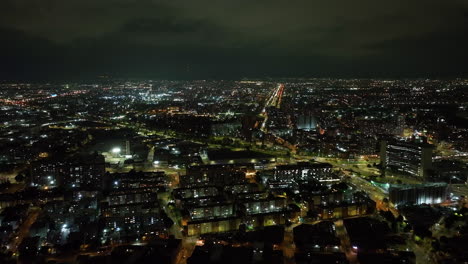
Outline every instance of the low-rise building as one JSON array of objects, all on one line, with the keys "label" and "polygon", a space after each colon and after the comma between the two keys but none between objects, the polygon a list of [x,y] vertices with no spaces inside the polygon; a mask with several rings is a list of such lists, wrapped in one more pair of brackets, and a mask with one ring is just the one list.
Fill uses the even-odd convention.
[{"label": "low-rise building", "polygon": [[389,196],[391,202],[396,205],[411,204],[438,204],[444,202],[447,198],[447,189],[448,185],[445,183],[425,183],[427,184],[411,185],[391,185],[388,190]]}]

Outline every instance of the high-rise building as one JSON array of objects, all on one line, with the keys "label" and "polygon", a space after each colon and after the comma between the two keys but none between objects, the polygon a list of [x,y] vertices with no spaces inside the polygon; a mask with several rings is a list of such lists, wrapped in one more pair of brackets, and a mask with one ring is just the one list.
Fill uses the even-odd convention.
[{"label": "high-rise building", "polygon": [[432,159],[433,145],[427,143],[425,139],[419,140],[413,139],[409,140],[399,139],[393,139],[389,140],[383,140],[381,143],[380,155],[383,168],[394,170],[406,174],[417,177],[424,178],[428,177],[428,172],[432,167]]},{"label": "high-rise building", "polygon": [[317,125],[317,121],[315,117],[311,115],[301,115],[298,117],[297,124],[297,129],[308,131],[312,131],[316,129]]},{"label": "high-rise building", "polygon": [[130,141],[128,140],[126,140],[125,144],[126,142],[125,154],[127,155],[131,155],[130,145]]},{"label": "high-rise building", "polygon": [[405,121],[405,116],[403,115],[398,115],[394,134],[400,136],[402,136],[403,135],[406,124]]}]

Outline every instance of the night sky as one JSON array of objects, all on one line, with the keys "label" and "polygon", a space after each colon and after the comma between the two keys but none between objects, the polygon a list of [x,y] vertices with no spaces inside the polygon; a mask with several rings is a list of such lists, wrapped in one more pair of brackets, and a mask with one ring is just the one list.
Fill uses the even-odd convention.
[{"label": "night sky", "polygon": [[387,1],[365,0],[328,0],[324,1],[302,0],[125,0],[0,0],[0,79],[28,79],[35,80],[58,79],[85,79],[105,74],[119,77],[179,79],[190,78],[346,77],[466,77],[468,72],[468,0],[395,0]]}]

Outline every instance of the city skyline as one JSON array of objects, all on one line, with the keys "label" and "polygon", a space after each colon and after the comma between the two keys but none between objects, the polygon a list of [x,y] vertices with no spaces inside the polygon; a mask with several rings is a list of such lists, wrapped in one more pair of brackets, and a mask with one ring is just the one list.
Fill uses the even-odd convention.
[{"label": "city skyline", "polygon": [[254,80],[201,80],[195,81],[103,79],[99,81],[76,82],[0,83],[0,241],[0,263],[68,263],[72,264],[115,263],[213,264],[304,263],[374,264],[379,262],[423,264],[460,263],[466,259],[464,252],[468,237],[468,172],[467,79],[438,80],[324,79]]},{"label": "city skyline", "polygon": [[291,0],[0,0],[0,264],[369,264],[468,264],[468,44],[468,0],[323,1]]}]

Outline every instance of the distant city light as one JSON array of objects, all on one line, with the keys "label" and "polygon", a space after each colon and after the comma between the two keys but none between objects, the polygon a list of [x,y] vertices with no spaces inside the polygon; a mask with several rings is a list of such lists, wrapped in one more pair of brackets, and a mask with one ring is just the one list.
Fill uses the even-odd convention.
[{"label": "distant city light", "polygon": [[116,147],[112,149],[112,153],[117,154],[119,154],[121,152],[121,148],[117,147]]}]

